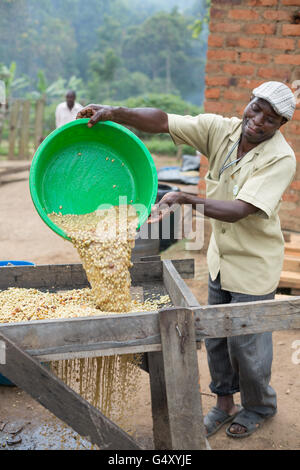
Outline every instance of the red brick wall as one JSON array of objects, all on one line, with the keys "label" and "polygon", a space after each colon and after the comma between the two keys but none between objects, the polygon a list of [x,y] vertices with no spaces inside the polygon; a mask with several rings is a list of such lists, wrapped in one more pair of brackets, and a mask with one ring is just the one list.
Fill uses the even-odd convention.
[{"label": "red brick wall", "polygon": [[[293,81],[299,80],[298,88],[300,89],[300,0],[212,0],[210,30],[208,45],[206,72],[205,112],[221,114],[225,116],[235,116],[242,117],[243,111],[250,98],[251,90],[263,82],[271,80],[284,82],[292,88]],[[286,124],[281,130],[296,154],[298,165],[296,177],[290,187],[284,195],[280,213],[282,228],[289,230],[300,231],[300,104],[299,102],[292,121]],[[205,195],[205,184],[202,178],[207,170],[207,164],[203,159],[200,171],[199,191],[201,195]]]}]

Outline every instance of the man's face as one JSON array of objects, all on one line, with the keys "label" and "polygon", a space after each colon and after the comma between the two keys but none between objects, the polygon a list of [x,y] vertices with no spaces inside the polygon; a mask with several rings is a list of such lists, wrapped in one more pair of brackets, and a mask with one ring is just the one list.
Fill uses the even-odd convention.
[{"label": "man's face", "polygon": [[66,101],[69,108],[73,108],[75,101],[75,95],[72,93],[67,93],[66,97]]},{"label": "man's face", "polygon": [[254,97],[247,106],[244,111],[242,126],[242,133],[248,142],[257,144],[272,137],[275,133],[285,121],[283,117],[277,114],[266,100],[260,98]]}]

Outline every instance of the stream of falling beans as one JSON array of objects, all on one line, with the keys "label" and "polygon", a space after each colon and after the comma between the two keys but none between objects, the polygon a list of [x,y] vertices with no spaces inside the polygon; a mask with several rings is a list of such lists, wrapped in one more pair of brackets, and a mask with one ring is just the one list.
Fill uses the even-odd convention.
[{"label": "stream of falling beans", "polygon": [[[129,269],[132,265],[131,260],[131,251],[134,243],[138,219],[136,214],[131,206],[119,206],[89,214],[77,215],[50,214],[49,216],[54,223],[62,228],[69,237],[79,254],[89,282],[91,286],[91,292],[99,311],[116,313],[129,312],[131,303],[130,286],[131,282]],[[56,361],[52,363],[52,369],[63,381],[105,414],[121,426],[126,428],[126,410],[137,392],[140,355],[120,355]]]}]

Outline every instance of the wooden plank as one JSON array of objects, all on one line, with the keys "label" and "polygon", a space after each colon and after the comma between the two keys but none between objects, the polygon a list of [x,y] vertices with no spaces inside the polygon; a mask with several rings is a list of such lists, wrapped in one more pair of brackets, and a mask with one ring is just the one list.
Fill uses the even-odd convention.
[{"label": "wooden plank", "polygon": [[21,104],[20,100],[16,100],[12,103],[11,108],[10,114],[9,133],[9,144],[8,159],[13,160],[15,157],[15,143],[17,134],[18,126],[19,115]]},{"label": "wooden plank", "polygon": [[104,316],[67,319],[42,320],[28,322],[0,324],[0,332],[4,334],[29,354],[43,360],[55,360],[79,357],[88,357],[118,354],[134,353],[161,350],[160,332],[158,322],[158,312],[140,312],[128,314],[112,314]]},{"label": "wooden plank", "polygon": [[[65,265],[60,265],[21,266],[17,267],[6,267],[0,269],[0,289],[5,289],[9,287],[39,288],[60,289],[72,288],[74,289],[89,286],[84,269],[81,264],[69,264]],[[153,281],[163,281],[163,274],[162,261],[151,261],[149,262],[138,262],[134,263],[130,271],[133,286],[142,282]],[[184,278],[189,278],[194,276],[194,259],[187,259],[185,260],[174,260],[173,263],[180,275]]]},{"label": "wooden plank", "polygon": [[[156,350],[160,350],[161,341],[158,320],[158,312],[120,314],[97,317],[51,320],[45,320],[17,323],[1,324],[0,331],[32,355],[42,358],[58,357],[55,355],[65,355],[64,357],[75,357],[74,353],[82,354],[97,351],[97,355],[109,349],[111,354],[114,350],[127,352],[126,348],[141,347],[144,352]],[[200,341],[204,338],[222,337],[256,333],[300,328],[300,297],[294,297],[290,300],[271,300],[245,303],[205,306],[194,308],[196,340]]]},{"label": "wooden plank", "polygon": [[293,238],[290,242],[286,242],[284,246],[284,250],[286,255],[299,256],[300,256],[300,243],[297,239]]},{"label": "wooden plank", "polygon": [[81,264],[70,264],[66,265],[48,265],[32,266],[6,267],[0,268],[0,289],[5,289],[9,287],[13,287],[32,288],[53,290],[70,288],[75,289],[89,286],[84,269]]},{"label": "wooden plank", "polygon": [[30,118],[30,112],[31,104],[30,100],[27,100],[23,101],[21,121],[20,137],[19,146],[19,159],[28,159],[29,153],[28,145],[29,143]]},{"label": "wooden plank", "polygon": [[44,112],[44,108],[45,104],[44,99],[40,99],[36,101],[35,112],[35,119],[34,140],[34,148],[37,149],[41,142],[43,137],[43,132]]},{"label": "wooden plank", "polygon": [[151,404],[153,423],[153,430],[154,448],[158,450],[172,449],[172,444],[169,421],[167,400],[165,379],[164,372],[163,357],[161,352],[152,352],[147,354],[148,360],[151,397]]},{"label": "wooden plank", "polygon": [[148,256],[144,256],[140,257],[138,261],[142,262],[155,261],[159,261],[161,260],[161,256],[159,255],[152,255]]},{"label": "wooden plank", "polygon": [[173,261],[169,260],[163,260],[163,280],[166,287],[169,295],[174,306],[183,307],[199,307],[200,305],[198,301],[194,295],[190,290],[179,274],[174,265]]},{"label": "wooden plank", "polygon": [[290,272],[284,271],[282,271],[278,287],[287,287],[291,288],[300,289],[300,273],[291,271]]},{"label": "wooden plank", "polygon": [[285,255],[284,258],[283,267],[282,271],[285,272],[296,272],[300,273],[300,257],[294,256]]},{"label": "wooden plank", "polygon": [[[162,261],[147,261],[147,265],[143,262],[135,262],[133,266],[130,271],[132,282],[134,284],[138,282],[143,282],[159,280],[163,280],[163,266]],[[185,279],[194,277],[194,259],[184,259],[182,260],[173,260],[173,264],[181,276],[181,277]]]},{"label": "wooden plank", "polygon": [[15,384],[22,389],[56,416],[70,426],[82,436],[86,438],[101,449],[112,450],[125,450],[140,449],[137,443],[128,435],[99,411],[71,389],[39,363],[23,351],[5,336],[0,333],[0,341],[5,342],[5,364],[0,364],[0,372]]},{"label": "wooden plank", "polygon": [[184,450],[193,450],[206,449],[206,443],[201,400],[197,354],[195,340],[194,317],[192,310],[186,309],[174,309],[159,312],[159,320],[161,335],[163,360],[169,422],[171,441],[171,449]]},{"label": "wooden plank", "polygon": [[270,300],[229,304],[205,306],[194,309],[195,317],[196,339],[207,337],[214,338],[236,336],[240,335],[292,329],[300,328],[300,297],[294,297],[290,300]]}]

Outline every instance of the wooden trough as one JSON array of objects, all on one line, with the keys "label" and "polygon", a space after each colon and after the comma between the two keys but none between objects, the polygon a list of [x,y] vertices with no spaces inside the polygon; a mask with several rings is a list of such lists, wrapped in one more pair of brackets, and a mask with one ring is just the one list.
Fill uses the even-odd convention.
[{"label": "wooden trough", "polygon": [[[144,353],[143,368],[149,372],[152,405],[154,449],[200,450],[209,448],[205,435],[203,421],[197,357],[197,349],[204,338],[232,336],[285,329],[300,328],[300,298],[209,306],[201,306],[182,279],[194,276],[194,261],[190,260],[161,261],[159,257],[147,257],[134,264],[131,272],[132,286],[143,286],[145,299],[150,294],[169,295],[174,306],[155,312],[143,312],[69,319],[45,320],[18,323],[0,324],[0,372],[80,434],[104,450],[141,449],[133,438],[72,390],[39,362],[43,361],[117,354]],[[21,287],[43,289],[51,291],[82,288],[89,285],[81,264],[0,268],[0,289],[11,287]]]}]

